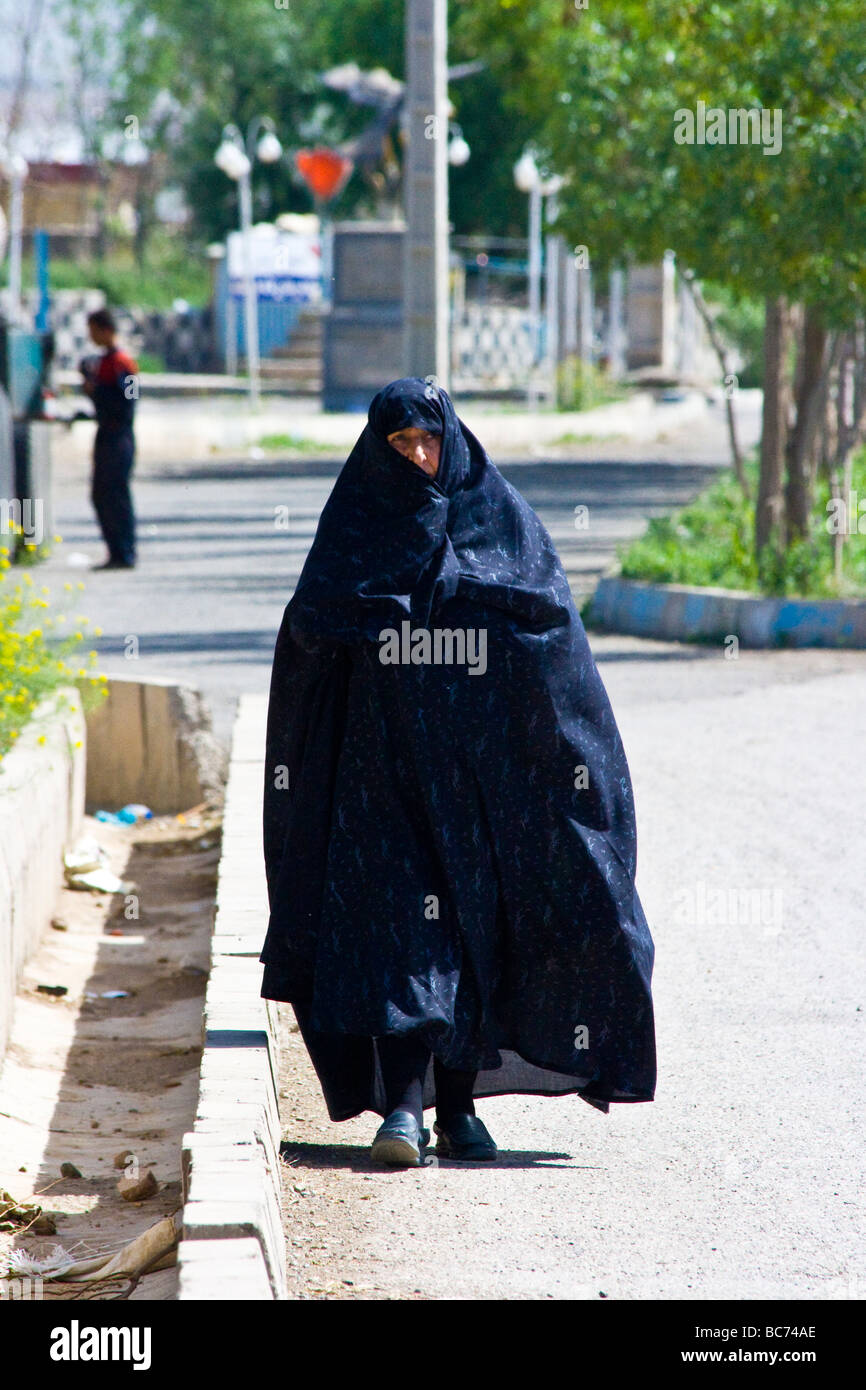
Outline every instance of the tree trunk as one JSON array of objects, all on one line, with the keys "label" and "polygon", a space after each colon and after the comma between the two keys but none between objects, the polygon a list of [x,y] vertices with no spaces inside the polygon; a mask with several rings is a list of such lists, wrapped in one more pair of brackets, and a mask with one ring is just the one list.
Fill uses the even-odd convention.
[{"label": "tree trunk", "polygon": [[787,442],[786,452],[787,478],[785,492],[786,531],[788,538],[808,535],[816,470],[816,454],[829,384],[829,359],[835,342],[828,334],[819,309],[806,307],[799,350],[796,390],[796,420]]},{"label": "tree trunk", "polygon": [[758,558],[766,545],[774,539],[774,531],[778,528],[775,538],[776,545],[784,545],[784,507],[783,484],[790,392],[787,377],[787,360],[791,334],[791,315],[789,306],[782,297],[767,298],[765,306],[764,347],[764,394],[759,486],[755,518],[755,548]]}]

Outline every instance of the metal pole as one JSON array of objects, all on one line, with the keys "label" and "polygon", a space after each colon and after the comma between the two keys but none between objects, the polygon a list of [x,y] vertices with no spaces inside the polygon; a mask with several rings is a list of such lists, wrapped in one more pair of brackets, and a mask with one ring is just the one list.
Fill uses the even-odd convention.
[{"label": "metal pole", "polygon": [[225,321],[226,329],[225,369],[227,374],[233,377],[237,376],[238,371],[237,330],[237,308],[235,299],[229,288],[225,305],[226,317]]},{"label": "metal pole", "polygon": [[548,393],[554,407],[558,403],[557,376],[560,351],[559,350],[558,318],[559,310],[559,239],[556,234],[548,234],[546,242],[547,249],[545,286],[546,290],[545,302],[546,332],[546,369],[548,381]]},{"label": "metal pole", "polygon": [[532,413],[537,409],[538,393],[538,368],[541,344],[541,250],[542,198],[540,183],[537,179],[529,192],[529,253],[528,276],[529,312],[531,351],[527,402],[528,408]]},{"label": "metal pole", "polygon": [[448,329],[448,218],[447,10],[446,0],[405,0],[405,58],[406,86],[404,99],[406,146],[404,165],[405,252],[404,267],[404,369],[408,375],[423,376],[433,375],[446,390],[449,378]]},{"label": "metal pole", "polygon": [[563,266],[564,276],[563,299],[563,353],[567,358],[577,353],[578,343],[578,270],[574,254],[565,255]]},{"label": "metal pole", "polygon": [[626,372],[624,307],[625,289],[625,274],[623,269],[618,266],[611,269],[609,283],[608,330],[608,349],[609,369],[612,377],[619,380]]},{"label": "metal pole", "polygon": [[537,364],[540,357],[540,325],[542,197],[540,187],[537,183],[530,191],[529,218],[529,307],[533,338],[533,365]]},{"label": "metal pole", "polygon": [[248,171],[241,175],[239,187],[244,266],[245,336],[250,408],[257,411],[260,403],[260,378],[257,303],[257,296],[254,275],[252,244],[252,210],[251,175]]},{"label": "metal pole", "polygon": [[333,303],[333,223],[326,210],[325,205],[321,204],[318,210],[319,220],[322,278],[322,308],[330,308]]},{"label": "metal pole", "polygon": [[591,266],[582,266],[578,272],[579,338],[579,352],[582,361],[591,365],[593,357],[593,299]]}]

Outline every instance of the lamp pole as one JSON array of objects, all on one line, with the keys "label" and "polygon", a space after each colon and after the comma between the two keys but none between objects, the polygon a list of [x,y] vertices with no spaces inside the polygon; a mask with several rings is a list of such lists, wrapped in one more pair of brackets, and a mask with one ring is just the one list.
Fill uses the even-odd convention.
[{"label": "lamp pole", "polygon": [[[269,117],[256,117],[249,123],[245,140],[236,124],[224,126],[221,143],[215,155],[215,162],[227,175],[238,183],[244,290],[244,319],[250,410],[257,411],[260,404],[260,368],[257,299],[252,241],[252,197],[251,172],[255,157],[264,163],[274,163],[281,157],[282,149]],[[259,139],[259,133],[264,129],[265,133]]]},{"label": "lamp pole", "polygon": [[543,200],[545,196],[554,196],[562,187],[563,179],[557,175],[543,180],[536,163],[533,151],[528,148],[514,167],[514,179],[518,188],[529,195],[528,296],[532,350],[529,389],[530,401],[534,407],[535,393],[535,371],[541,359],[541,295]]},{"label": "lamp pole", "polygon": [[447,23],[446,0],[405,0],[405,54],[406,82],[404,112],[406,147],[404,163],[405,252],[404,265],[404,369],[407,375],[433,376],[448,390],[449,349],[448,246],[448,172]]},{"label": "lamp pole", "polygon": [[250,406],[253,411],[258,409],[260,402],[260,366],[258,332],[257,291],[255,285],[252,242],[252,205],[251,174],[249,164],[247,170],[240,175],[239,184],[240,223],[241,227],[244,280],[244,314],[247,368],[249,383]]},{"label": "lamp pole", "polygon": [[540,180],[536,179],[529,191],[529,263],[528,272],[529,306],[531,321],[533,328],[533,367],[537,364],[540,357],[541,289],[542,221],[542,196]]}]

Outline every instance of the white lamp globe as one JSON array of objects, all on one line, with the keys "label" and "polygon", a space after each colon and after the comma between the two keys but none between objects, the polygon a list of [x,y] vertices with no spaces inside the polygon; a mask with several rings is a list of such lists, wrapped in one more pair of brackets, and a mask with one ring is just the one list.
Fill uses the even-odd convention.
[{"label": "white lamp globe", "polygon": [[246,153],[235,144],[232,140],[224,139],[217,150],[214,158],[217,165],[226,175],[234,180],[238,180],[250,171],[251,165]]},{"label": "white lamp globe", "polygon": [[539,172],[533,156],[531,152],[525,152],[514,166],[514,179],[519,190],[525,193],[531,192],[539,184]]},{"label": "white lamp globe", "polygon": [[542,183],[541,189],[542,193],[546,196],[554,195],[562,190],[565,181],[563,177],[559,175],[554,175]]},{"label": "white lamp globe", "polygon": [[276,163],[282,155],[282,145],[274,132],[266,131],[259,140],[256,150],[258,159],[265,164]]},{"label": "white lamp globe", "polygon": [[454,137],[448,147],[448,159],[450,164],[457,167],[465,165],[469,159],[471,151],[469,146],[465,139],[461,136]]},{"label": "white lamp globe", "polygon": [[7,156],[4,162],[7,175],[11,180],[18,181],[23,181],[27,178],[29,171],[29,166],[25,158],[17,153]]}]

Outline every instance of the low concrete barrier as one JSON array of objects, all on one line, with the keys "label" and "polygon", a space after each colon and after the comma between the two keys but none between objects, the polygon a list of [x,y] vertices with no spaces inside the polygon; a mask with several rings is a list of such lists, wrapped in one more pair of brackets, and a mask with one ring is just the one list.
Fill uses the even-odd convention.
[{"label": "low concrete barrier", "polygon": [[146,681],[117,676],[108,679],[108,698],[89,714],[86,807],[90,814],[101,808],[112,810],[129,802],[143,802],[155,813],[178,812],[212,798],[221,799],[225,776],[225,753],[213,733],[209,708],[198,691],[167,679],[150,678]]},{"label": "low concrete barrier", "polygon": [[8,1042],[15,995],[24,965],[36,948],[55,911],[63,855],[80,831],[84,811],[86,748],[86,724],[77,688],[68,686],[40,703],[13,749],[0,761],[0,1060]]},{"label": "low concrete barrier", "polygon": [[234,728],[225,805],[211,971],[206,994],[200,1091],[194,1127],[183,1139],[183,1237],[179,1246],[180,1300],[285,1299],[286,1268],[280,1197],[279,1149],[281,1132],[278,1104],[276,1005],[260,997],[262,966],[258,964],[268,913],[261,830],[266,695],[241,697]]},{"label": "low concrete barrier", "polygon": [[653,584],[612,575],[600,579],[587,612],[587,623],[609,631],[665,640],[723,640],[733,634],[744,647],[827,647],[866,648],[866,601],[763,597],[736,590],[669,584]]}]

